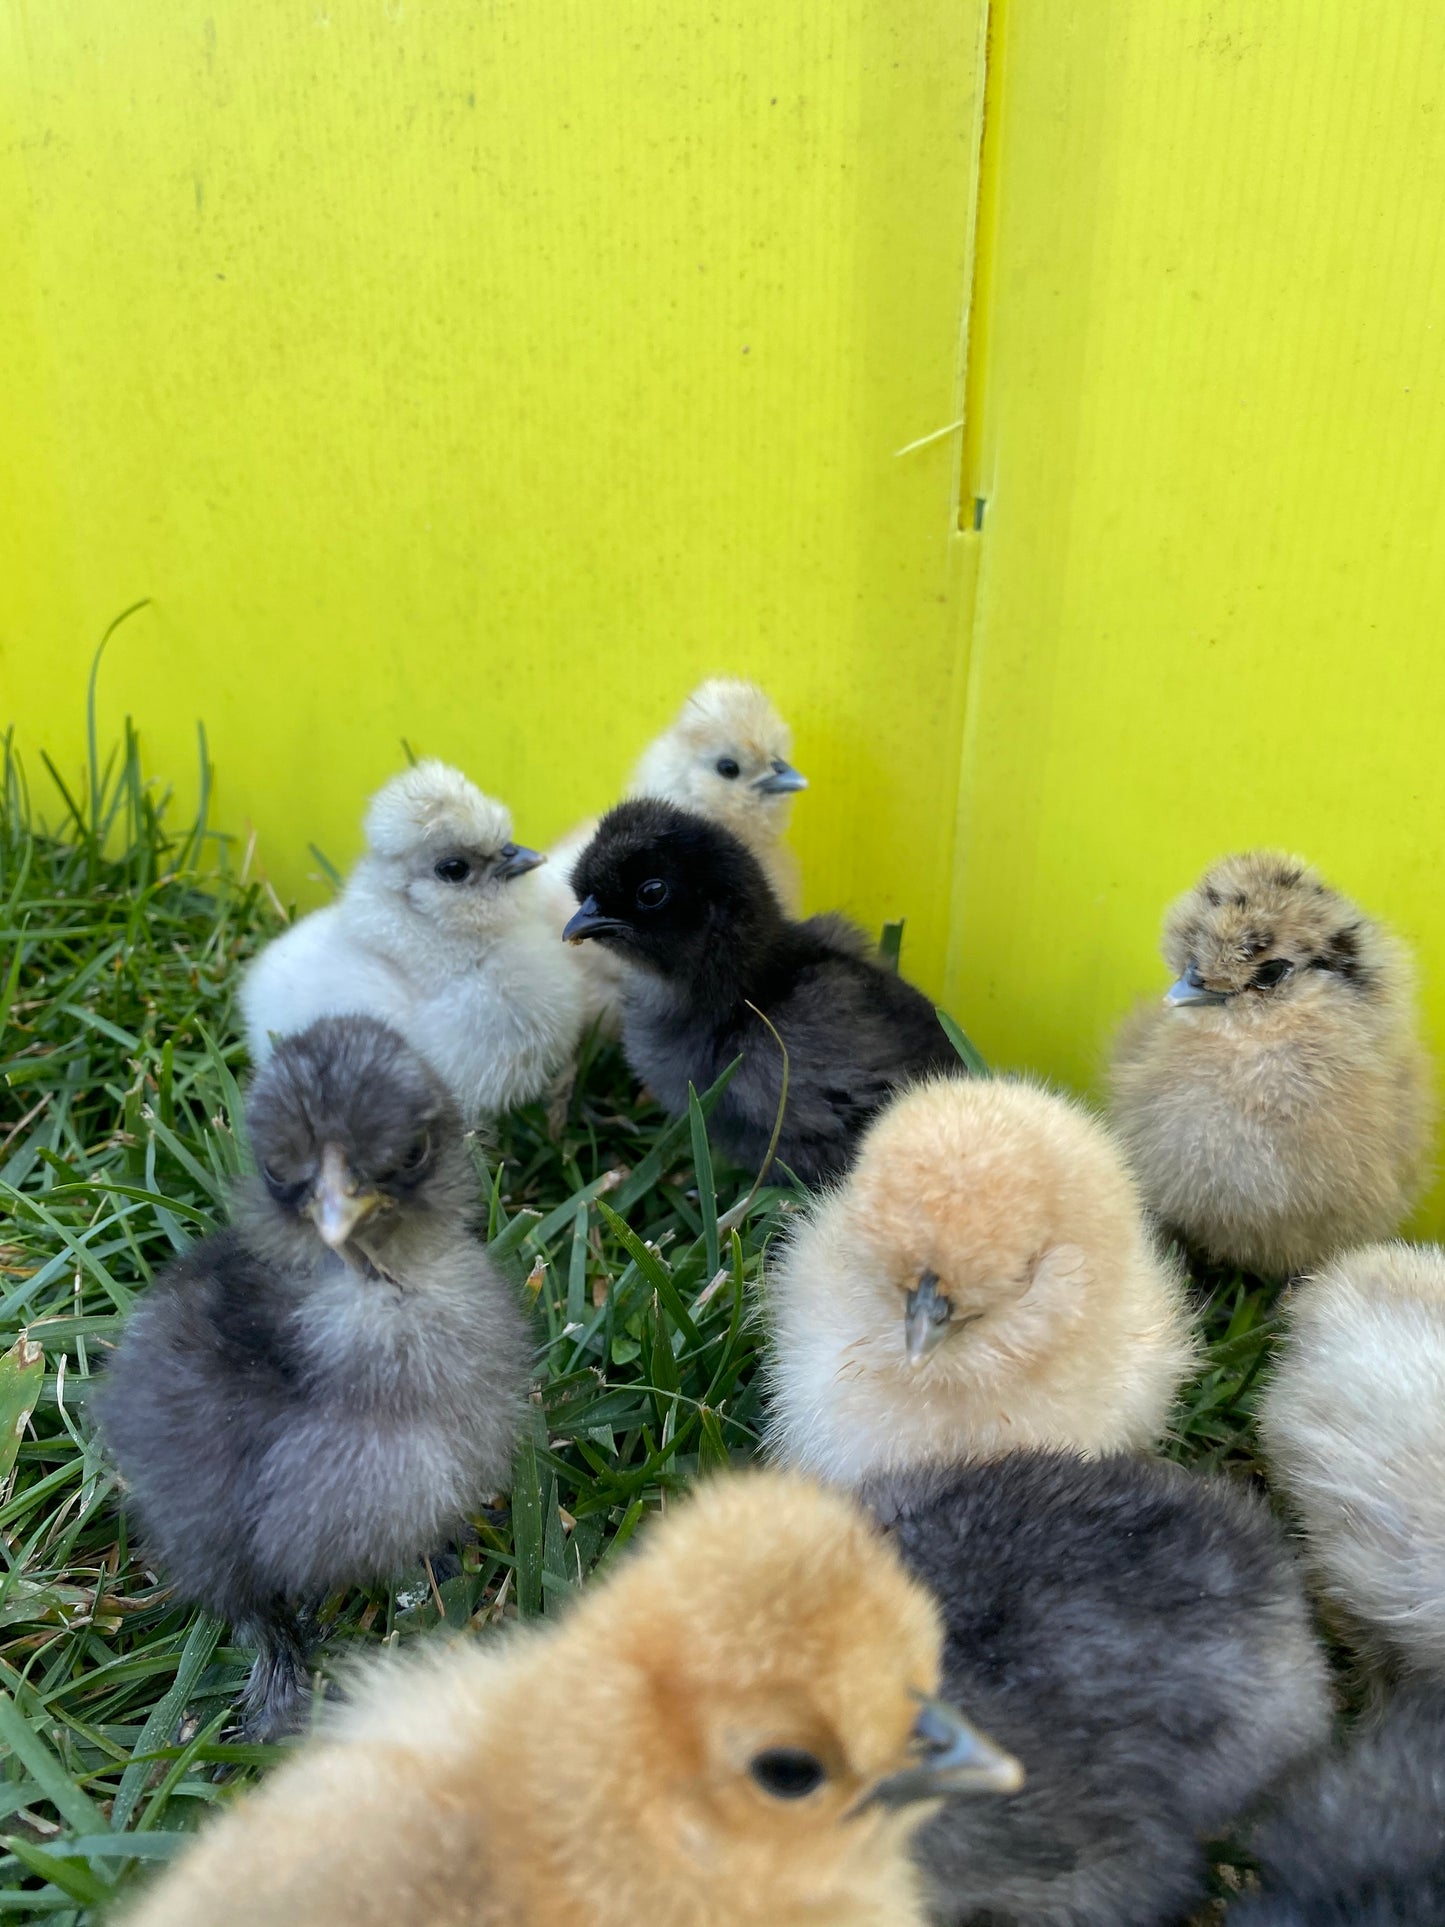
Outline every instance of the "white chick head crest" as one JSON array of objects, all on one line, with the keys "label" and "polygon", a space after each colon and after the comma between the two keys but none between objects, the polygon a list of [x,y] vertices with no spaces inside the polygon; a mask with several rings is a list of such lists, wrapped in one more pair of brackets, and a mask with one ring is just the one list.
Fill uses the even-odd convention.
[{"label": "white chick head crest", "polygon": [[807,787],[806,779],[790,764],[791,731],[758,685],[734,679],[713,679],[699,686],[687,700],[671,728],[647,747],[636,768],[631,794],[659,797],[719,821],[751,847],[776,841],[786,828],[792,796]]}]

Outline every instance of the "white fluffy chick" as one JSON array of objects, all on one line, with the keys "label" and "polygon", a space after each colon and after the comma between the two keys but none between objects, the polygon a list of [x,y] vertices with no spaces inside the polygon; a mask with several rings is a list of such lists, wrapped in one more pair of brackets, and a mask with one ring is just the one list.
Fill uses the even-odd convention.
[{"label": "white fluffy chick", "polygon": [[1133,1181],[1109,1132],[1075,1103],[1026,1082],[943,1077],[902,1093],[869,1129],[848,1180],[813,1204],[770,1269],[772,1449],[777,1458],[843,1484],[925,1463],[986,1459],[1024,1448],[1050,1445],[1095,1455],[1157,1443],[1196,1351],[1181,1278],[1151,1240]]},{"label": "white fluffy chick", "polygon": [[1292,1296],[1289,1336],[1263,1402],[1260,1425],[1268,1461],[1305,1530],[1308,1558],[1327,1596],[1371,1649],[1445,1682],[1445,1250],[1390,1242],[1352,1250],[1297,1286]]},{"label": "white fluffy chick", "polygon": [[[783,842],[794,796],[807,787],[807,779],[791,764],[792,732],[758,684],[731,678],[714,678],[695,688],[670,726],[645,749],[634,770],[627,795],[657,797],[717,821],[733,832],[760,862],[770,884],[789,917],[801,914],[801,877],[795,857]],[[571,871],[598,828],[595,817],[578,827],[550,850],[548,863],[526,887],[546,903],[559,933],[579,906],[571,885]],[[584,981],[589,1016],[613,1032],[619,1027],[626,965],[602,945],[588,944],[571,950],[572,964]]]},{"label": "white fluffy chick", "polygon": [[270,1054],[272,1037],[296,1033],[323,1015],[370,1014],[394,1025],[449,1086],[468,1123],[542,1096],[574,1053],[584,1017],[579,980],[539,900],[516,883],[546,859],[513,842],[508,811],[442,762],[427,759],[393,779],[373,798],[364,821],[367,846],[336,903],[303,918],[259,954],[243,981],[241,1001],[253,1061],[260,1066]]}]

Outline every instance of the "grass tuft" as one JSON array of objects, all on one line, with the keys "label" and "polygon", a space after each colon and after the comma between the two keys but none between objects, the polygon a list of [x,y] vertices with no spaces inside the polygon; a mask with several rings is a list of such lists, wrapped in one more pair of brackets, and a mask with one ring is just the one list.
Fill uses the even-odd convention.
[{"label": "grass tuft", "polygon": [[[246,1164],[239,1089],[246,1063],[234,997],[241,967],[282,924],[268,888],[205,819],[209,780],[203,736],[201,806],[193,822],[175,827],[169,796],[146,779],[131,726],[103,766],[91,731],[91,766],[74,786],[46,759],[48,817],[42,822],[13,741],[5,737],[0,835],[0,1763],[0,1914],[72,1924],[96,1919],[127,1881],[183,1844],[202,1810],[265,1768],[273,1750],[221,1742],[249,1660],[208,1617],[179,1607],[132,1553],[111,1474],[89,1437],[86,1397],[136,1295],[173,1255],[222,1219],[228,1183]],[[769,1237],[795,1204],[791,1188],[728,1169],[709,1148],[705,1120],[720,1084],[673,1122],[638,1100],[615,1048],[588,1044],[568,1118],[555,1140],[540,1106],[517,1113],[476,1159],[494,1250],[533,1303],[539,1384],[517,1463],[509,1518],[479,1521],[479,1544],[438,1594],[423,1571],[396,1591],[351,1591],[325,1603],[320,1663],[445,1622],[452,1631],[554,1613],[626,1544],[642,1519],[703,1471],[756,1452],[760,1427],[758,1282]],[[1253,1468],[1249,1404],[1272,1337],[1271,1294],[1254,1280],[1207,1279],[1209,1359],[1181,1405],[1173,1452],[1205,1465]]]}]

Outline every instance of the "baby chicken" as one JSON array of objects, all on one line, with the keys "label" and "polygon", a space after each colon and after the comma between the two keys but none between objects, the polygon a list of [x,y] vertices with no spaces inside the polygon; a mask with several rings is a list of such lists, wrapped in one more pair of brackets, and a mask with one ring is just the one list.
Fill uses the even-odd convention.
[{"label": "baby chicken", "polygon": [[1027,1083],[937,1078],[900,1094],[870,1127],[847,1181],[814,1203],[772,1268],[771,1441],[775,1456],[841,1482],[923,1461],[981,1458],[1045,1443],[1093,1454],[1157,1442],[1194,1352],[1181,1279],[1153,1247],[1131,1177],[1107,1131],[1078,1105]]},{"label": "baby chicken", "polygon": [[1349,1252],[1296,1288],[1290,1332],[1277,1373],[1264,1398],[1260,1422],[1267,1458],[1305,1528],[1309,1557],[1328,1596],[1365,1635],[1367,1643],[1445,1681],[1445,1250],[1386,1243]]},{"label": "baby chicken", "polygon": [[1415,1017],[1411,964],[1403,945],[1294,857],[1258,852],[1224,858],[1168,913],[1163,953],[1177,980],[1162,1001],[1138,1010],[1120,1032],[1112,1068],[1112,1112],[1150,1205],[1189,1241],[1213,1257],[1267,1274],[1287,1274],[1314,1265],[1343,1245],[1392,1233],[1406,1216],[1423,1180],[1432,1114],[1429,1068]]},{"label": "baby chicken", "polygon": [[934,1697],[942,1646],[936,1606],[861,1515],[843,1500],[776,1473],[720,1476],[652,1527],[639,1550],[545,1630],[441,1648],[374,1667],[329,1736],[310,1745],[211,1829],[132,1914],[132,1927],[391,1927],[399,1921],[475,1927],[923,1927],[909,1838],[942,1796],[1012,1790],[1020,1768]]},{"label": "baby chicken", "polygon": [[239,1189],[232,1228],[206,1237],[157,1279],[134,1311],[99,1392],[99,1426],[125,1480],[145,1545],[182,1597],[228,1619],[259,1651],[244,1701],[248,1727],[263,1738],[295,1726],[305,1697],[303,1643],[297,1609],[346,1584],[380,1581],[446,1544],[508,1476],[532,1349],[522,1311],[473,1232],[477,1188],[458,1113],[437,1077],[395,1031],[369,1017],[326,1018],[279,1045],[251,1089],[247,1123],[262,1176]]},{"label": "baby chicken", "polygon": [[1168,1463],[1125,1455],[1090,1461],[1060,1453],[1019,1453],[987,1464],[923,1468],[864,1487],[909,1567],[940,1599],[946,1626],[944,1689],[1025,1766],[1026,1785],[1012,1800],[947,1807],[926,1825],[917,1845],[942,1927],[1152,1927],[1186,1920],[1206,1896],[1206,1860],[1200,1843],[1227,1830],[1297,1762],[1324,1743],[1331,1715],[1326,1671],[1290,1553],[1263,1500],[1223,1480],[1205,1480]]},{"label": "baby chicken", "polygon": [[1423,1686],[1403,1691],[1381,1720],[1300,1775],[1251,1843],[1261,1865],[1261,1893],[1228,1910],[1228,1927],[1438,1927],[1445,1918],[1445,1692]]},{"label": "baby chicken", "polygon": [[673,1115],[686,1113],[689,1084],[703,1091],[739,1056],[743,1059],[711,1115],[714,1138],[731,1156],[756,1169],[765,1157],[776,1121],[784,1074],[781,1055],[758,1010],[774,1025],[789,1053],[788,1098],[777,1155],[805,1183],[816,1184],[845,1170],[860,1133],[897,1085],[931,1070],[963,1071],[925,997],[876,961],[863,934],[836,917],[788,921],[754,856],[726,828],[659,800],[635,799],[609,811],[573,873],[581,904],[563,934],[604,944],[628,963],[623,1045],[634,1072]]},{"label": "baby chicken", "polygon": [[545,860],[512,842],[509,814],[452,768],[427,759],[392,780],[373,798],[366,817],[367,847],[337,903],[310,914],[270,944],[253,963],[242,985],[241,1000],[253,1061],[265,1063],[273,1034],[290,1035],[323,1014],[368,1013],[394,1025],[443,1077],[468,1123],[542,1096],[575,1049],[584,1016],[578,976],[561,956],[544,905],[513,882]]},{"label": "baby chicken", "polygon": [[[797,915],[801,904],[801,881],[796,859],[783,842],[794,795],[807,787],[807,779],[791,765],[791,731],[757,684],[720,677],[703,683],[689,696],[672,725],[646,748],[635,770],[627,794],[655,796],[724,824],[754,853],[788,914]],[[547,900],[559,931],[579,907],[570,882],[572,869],[599,826],[594,818],[554,847],[528,887]],[[621,1026],[625,965],[599,945],[573,952],[584,979],[589,1016],[614,1032]]]}]

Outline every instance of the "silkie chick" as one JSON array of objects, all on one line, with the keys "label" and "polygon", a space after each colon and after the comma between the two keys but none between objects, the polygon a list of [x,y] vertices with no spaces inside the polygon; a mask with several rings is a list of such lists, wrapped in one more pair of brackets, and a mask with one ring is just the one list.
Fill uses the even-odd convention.
[{"label": "silkie chick", "polygon": [[[687,698],[674,722],[646,748],[635,768],[627,794],[655,796],[723,824],[754,853],[789,916],[799,913],[802,883],[796,859],[782,839],[788,826],[793,797],[807,787],[807,780],[791,763],[793,733],[757,684],[729,678],[706,680]],[[586,984],[589,1016],[615,1032],[621,1025],[625,966],[602,946],[591,945],[572,953]],[[599,826],[594,818],[549,851],[549,861],[527,886],[549,901],[559,932],[579,906],[570,884],[572,869]]]},{"label": "silkie chick", "polygon": [[1396,939],[1292,856],[1257,852],[1223,858],[1167,914],[1162,952],[1176,979],[1164,1000],[1138,1009],[1121,1030],[1112,1065],[1112,1113],[1151,1207],[1192,1245],[1213,1257],[1271,1276],[1315,1266],[1344,1245],[1392,1234],[1407,1214],[1424,1178],[1433,1109],[1429,1065],[1418,1031],[1409,955]]},{"label": "silkie chick", "polygon": [[99,1428],[122,1473],[145,1549],[182,1598],[227,1619],[258,1652],[243,1704],[248,1730],[266,1738],[294,1728],[306,1703],[303,1609],[344,1584],[380,1582],[446,1545],[509,1477],[532,1346],[521,1309],[475,1234],[477,1187],[458,1112],[437,1077],[397,1033],[370,1017],[326,1018],[279,1045],[251,1088],[247,1124],[261,1176],[239,1187],[232,1228],[209,1235],[153,1282],[133,1313],[99,1391]]},{"label": "silkie chick", "polygon": [[1261,1410],[1260,1427],[1268,1463],[1305,1529],[1309,1562],[1340,1617],[1379,1658],[1393,1658],[1445,1682],[1445,1251],[1385,1243],[1342,1254],[1322,1272],[1301,1282],[1292,1295],[1289,1333]]},{"label": "silkie chick", "polygon": [[1182,1280],[1153,1244],[1132,1179],[1107,1130],[1076,1104],[1026,1082],[937,1078],[899,1094],[870,1127],[846,1182],[817,1199],[770,1265],[772,1450],[782,1460],[844,1482],[930,1460],[955,1461],[1048,1444],[1094,1454],[1157,1443],[1195,1353]]},{"label": "silkie chick", "polygon": [[1019,1784],[1019,1767],[934,1698],[942,1643],[936,1607],[866,1520],[842,1499],[777,1473],[718,1476],[649,1529],[639,1550],[542,1630],[437,1648],[374,1667],[334,1726],[213,1827],[138,1906],[131,1927],[395,1927],[640,1927],[923,1927],[909,1839],[943,1794],[990,1798]]},{"label": "silkie chick", "polygon": [[963,1071],[926,997],[874,960],[864,934],[837,917],[788,920],[753,855],[727,829],[664,802],[637,798],[609,811],[573,873],[581,906],[565,930],[570,941],[600,941],[629,965],[622,1041],[631,1067],[668,1112],[685,1114],[690,1083],[701,1093],[740,1055],[741,1062],[710,1116],[714,1138],[732,1157],[756,1170],[762,1163],[774,1129],[782,1087],[782,1057],[758,1010],[777,1030],[789,1054],[789,1083],[778,1156],[807,1185],[837,1176],[847,1167],[861,1133],[898,1085],[932,1070]]},{"label": "silkie chick", "polygon": [[367,1013],[391,1024],[432,1064],[452,1092],[467,1124],[542,1096],[574,1052],[583,1021],[582,987],[559,950],[544,906],[516,882],[545,859],[512,842],[509,813],[455,770],[428,759],[396,777],[373,798],[366,816],[367,847],[337,902],[305,917],[265,948],[246,974],[240,998],[252,1057],[259,1066],[269,1056],[272,1034],[290,1035],[323,1014]]},{"label": "silkie chick", "polygon": [[1207,1895],[1206,1840],[1231,1829],[1293,1765],[1323,1744],[1331,1720],[1327,1675],[1291,1554],[1264,1501],[1224,1480],[1206,1480],[1166,1462],[1125,1455],[1089,1461],[1064,1453],[1019,1453],[993,1462],[886,1476],[861,1490],[891,1530],[906,1564],[939,1598],[947,1628],[943,1691],[1024,1764],[1026,1783],[1015,1797],[986,1806],[953,1804],[928,1822],[917,1845],[942,1927],[1153,1927],[1187,1920]]},{"label": "silkie chick", "polygon": [[1438,1927],[1445,1918],[1445,1690],[1421,1685],[1403,1690],[1380,1718],[1358,1731],[1341,1747],[1303,1770],[1250,1841],[1261,1870],[1261,1892],[1228,1909],[1228,1927]]}]

